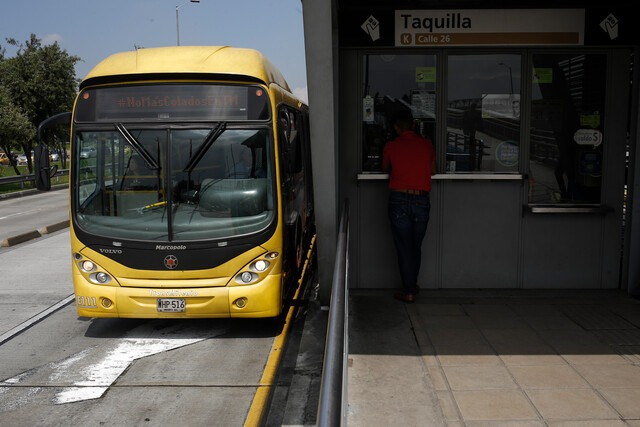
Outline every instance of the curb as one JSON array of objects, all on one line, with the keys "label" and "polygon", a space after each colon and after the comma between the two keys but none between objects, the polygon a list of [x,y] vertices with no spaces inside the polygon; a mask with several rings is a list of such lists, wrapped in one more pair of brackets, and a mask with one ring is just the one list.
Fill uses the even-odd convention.
[{"label": "curb", "polygon": [[[52,233],[69,227],[69,220],[67,220],[44,227],[36,231],[32,231],[4,239],[0,243],[0,247],[8,247],[41,237],[43,235]],[[35,189],[26,190],[10,193],[0,194],[0,201],[13,198],[23,197],[36,194],[44,192],[36,189]],[[59,190],[68,189],[68,184],[63,184],[52,186],[51,190]]]},{"label": "curb", "polygon": [[8,238],[2,241],[2,247],[7,247],[11,246],[41,237],[41,234],[37,231],[32,231]]},{"label": "curb", "polygon": [[41,235],[53,233],[53,232],[61,230],[69,227],[70,220],[66,220],[58,223],[53,224],[40,229],[38,231]]},{"label": "curb", "polygon": [[27,241],[36,239],[44,235],[52,233],[69,227],[69,219],[58,223],[47,226],[36,231],[32,231],[8,238],[3,240],[0,245],[2,247],[8,247],[23,243]]}]

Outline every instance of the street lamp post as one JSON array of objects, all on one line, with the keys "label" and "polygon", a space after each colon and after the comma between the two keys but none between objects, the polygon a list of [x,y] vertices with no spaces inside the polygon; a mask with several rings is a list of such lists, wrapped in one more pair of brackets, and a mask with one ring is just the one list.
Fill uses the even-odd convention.
[{"label": "street lamp post", "polygon": [[507,67],[509,71],[510,85],[510,93],[512,94],[514,93],[513,86],[512,67],[502,62],[497,65],[499,65]]},{"label": "street lamp post", "polygon": [[177,46],[180,46],[179,22],[179,7],[187,3],[198,3],[201,1],[199,0],[190,0],[178,5],[177,4],[175,9],[176,15],[176,26],[177,42]]}]

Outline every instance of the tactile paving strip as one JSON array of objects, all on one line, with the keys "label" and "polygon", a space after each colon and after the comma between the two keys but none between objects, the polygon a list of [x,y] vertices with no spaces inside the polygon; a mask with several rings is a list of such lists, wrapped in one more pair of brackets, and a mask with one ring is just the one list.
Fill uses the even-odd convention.
[{"label": "tactile paving strip", "polygon": [[567,308],[563,309],[564,313],[575,322],[586,330],[614,330],[637,329],[634,325],[618,315],[611,312],[599,312],[588,307],[580,307],[578,308]]},{"label": "tactile paving strip", "polygon": [[595,330],[591,333],[607,344],[617,346],[640,346],[640,330],[636,329],[618,329],[614,330]]}]

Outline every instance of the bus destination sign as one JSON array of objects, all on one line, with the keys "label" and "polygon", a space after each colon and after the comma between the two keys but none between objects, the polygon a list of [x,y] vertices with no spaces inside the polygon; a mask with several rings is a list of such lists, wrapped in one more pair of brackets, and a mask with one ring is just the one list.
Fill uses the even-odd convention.
[{"label": "bus destination sign", "polygon": [[196,120],[262,120],[268,117],[268,98],[261,87],[251,86],[211,85],[205,84],[155,84],[151,85],[132,85],[115,87],[88,89],[81,94],[76,109],[76,121],[81,122],[143,121],[154,120]]}]

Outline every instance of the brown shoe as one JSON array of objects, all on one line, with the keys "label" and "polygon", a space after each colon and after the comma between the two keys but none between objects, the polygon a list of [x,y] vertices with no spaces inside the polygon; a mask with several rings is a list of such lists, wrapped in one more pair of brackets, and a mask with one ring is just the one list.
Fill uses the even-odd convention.
[{"label": "brown shoe", "polygon": [[394,298],[403,302],[408,303],[414,303],[415,301],[415,295],[401,292],[398,292],[394,294]]}]

